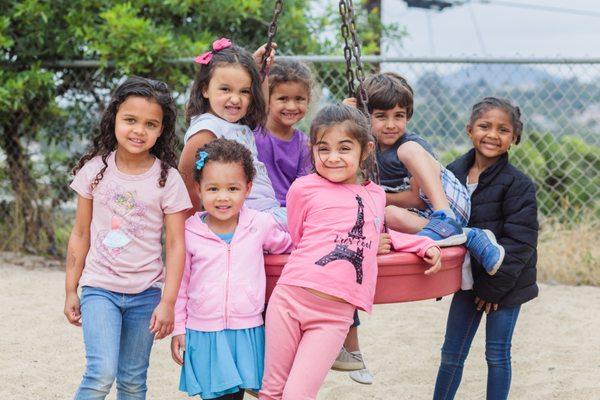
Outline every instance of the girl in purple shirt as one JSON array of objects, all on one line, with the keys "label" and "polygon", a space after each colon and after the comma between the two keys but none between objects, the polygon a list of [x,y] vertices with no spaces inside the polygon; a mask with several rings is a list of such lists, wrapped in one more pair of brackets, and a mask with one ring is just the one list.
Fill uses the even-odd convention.
[{"label": "girl in purple shirt", "polygon": [[258,151],[258,159],[265,164],[278,201],[282,207],[286,207],[286,195],[292,182],[297,178],[308,174],[312,168],[311,164],[308,140],[305,134],[294,126],[305,116],[310,99],[312,82],[310,70],[306,65],[297,61],[283,60],[276,60],[272,66],[269,76],[269,108],[266,125],[258,127],[254,132],[256,144]]}]

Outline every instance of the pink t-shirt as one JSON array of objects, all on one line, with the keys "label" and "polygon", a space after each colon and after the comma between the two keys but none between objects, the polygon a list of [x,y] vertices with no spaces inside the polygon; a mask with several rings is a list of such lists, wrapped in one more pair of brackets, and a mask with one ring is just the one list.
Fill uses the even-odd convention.
[{"label": "pink t-shirt", "polygon": [[121,293],[139,293],[151,287],[161,287],[163,280],[163,270],[161,238],[164,215],[179,212],[192,207],[187,190],[180,175],[176,169],[170,168],[164,188],[159,186],[158,181],[161,171],[160,162],[157,158],[150,169],[140,175],[130,175],[120,172],[115,163],[115,152],[112,152],[107,159],[108,166],[100,183],[91,191],[91,185],[96,175],[104,165],[101,158],[97,156],[89,161],[79,170],[70,186],[82,197],[93,200],[93,209],[90,238],[90,246],[79,285],[96,287]]},{"label": "pink t-shirt", "polygon": [[[294,248],[277,283],[309,288],[341,298],[360,309],[371,312],[377,279],[377,254],[385,207],[385,192],[377,185],[371,182],[364,185],[332,183],[316,174],[311,174],[294,180],[287,195],[288,225]],[[413,252],[422,257],[428,248],[435,246],[434,242],[429,238],[390,231],[393,247],[398,251]]]}]

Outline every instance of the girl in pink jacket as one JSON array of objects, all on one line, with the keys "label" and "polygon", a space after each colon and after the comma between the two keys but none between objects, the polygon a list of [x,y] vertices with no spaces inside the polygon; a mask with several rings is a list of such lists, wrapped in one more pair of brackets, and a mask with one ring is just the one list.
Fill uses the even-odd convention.
[{"label": "girl in pink jacket", "polygon": [[173,359],[182,366],[179,389],[191,396],[200,395],[202,399],[243,399],[244,389],[259,390],[262,380],[264,360],[264,327],[262,315],[264,306],[266,281],[263,252],[284,253],[291,245],[290,235],[276,222],[273,215],[246,208],[242,205],[251,190],[255,169],[250,151],[236,141],[216,139],[203,147],[197,154],[195,179],[198,184],[204,212],[198,212],[186,221],[185,230],[186,257],[183,277],[175,307],[175,325],[171,346]]},{"label": "girl in pink jacket", "polygon": [[[294,248],[269,301],[266,319],[266,338],[265,371],[259,399],[315,399],[318,391],[341,347],[352,322],[355,308],[370,312],[373,304],[377,274],[376,255],[384,218],[385,192],[373,182],[359,182],[358,173],[374,146],[369,130],[369,123],[358,109],[342,105],[330,105],[320,111],[312,123],[310,131],[310,142],[315,173],[297,179],[292,185],[287,195],[288,225]],[[421,236],[390,232],[393,247],[398,250],[416,253],[432,265],[428,273],[433,273],[440,268],[440,250],[431,239]]]}]

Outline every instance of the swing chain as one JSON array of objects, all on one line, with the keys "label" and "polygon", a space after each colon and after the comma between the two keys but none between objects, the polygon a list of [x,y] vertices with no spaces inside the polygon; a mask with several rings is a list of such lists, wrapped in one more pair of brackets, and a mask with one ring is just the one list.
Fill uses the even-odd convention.
[{"label": "swing chain", "polygon": [[[349,97],[353,97],[358,96],[358,107],[366,117],[370,126],[370,117],[368,109],[368,96],[364,84],[365,76],[361,58],[360,41],[356,31],[355,16],[352,0],[339,0],[339,10],[341,18],[341,33],[344,40],[344,56],[346,63],[346,76],[348,87]],[[378,165],[376,159],[376,153],[372,153],[365,161],[365,167],[367,178],[378,184],[380,183],[380,178]],[[360,90],[356,93],[354,82],[355,77],[358,81]],[[352,67],[352,59],[353,55],[356,62],[356,72]],[[372,136],[376,149],[378,145],[376,138]],[[352,46],[348,43],[351,39]]]},{"label": "swing chain", "polygon": [[[346,77],[348,85],[349,97],[354,97],[358,95],[359,105],[366,116],[369,117],[367,106],[368,98],[364,85],[365,75],[361,58],[360,41],[356,30],[355,15],[352,0],[339,0],[339,7],[340,15],[342,20],[341,31],[344,42],[344,56],[346,63]],[[352,55],[356,61],[356,70],[352,70]],[[357,94],[354,83],[355,78],[359,84],[359,91]],[[350,47],[349,39],[352,43]]]},{"label": "swing chain", "polygon": [[260,74],[263,81],[268,74],[267,63],[267,59],[271,53],[273,40],[277,32],[277,22],[283,8],[283,0],[276,0],[273,12],[273,17],[268,29],[267,42],[265,48],[265,52],[262,57],[261,61],[261,65]]}]

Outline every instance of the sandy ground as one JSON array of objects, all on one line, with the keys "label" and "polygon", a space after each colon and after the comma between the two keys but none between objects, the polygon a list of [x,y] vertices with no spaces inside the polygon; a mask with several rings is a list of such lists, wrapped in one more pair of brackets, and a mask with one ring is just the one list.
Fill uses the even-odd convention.
[{"label": "sandy ground", "polygon": [[[17,265],[15,261],[0,259],[0,399],[70,399],[81,378],[85,362],[81,330],[68,324],[62,313],[64,272],[57,267],[45,268]],[[532,400],[539,399],[600,399],[600,288],[541,285],[541,297],[523,307],[513,339],[513,378],[511,398]],[[343,400],[364,399],[430,399],[432,394],[449,302],[448,297],[440,302],[431,301],[376,306],[372,316],[363,315],[363,324],[360,333],[363,350],[368,366],[375,375],[375,383],[370,386],[355,384],[345,373],[331,372],[320,392],[319,399]],[[168,340],[155,343],[149,373],[149,399],[183,399],[188,398],[177,391],[179,369],[171,360]],[[484,332],[480,328],[471,351],[457,399],[485,399],[486,371],[483,346]],[[116,398],[113,390],[109,398]]]}]

